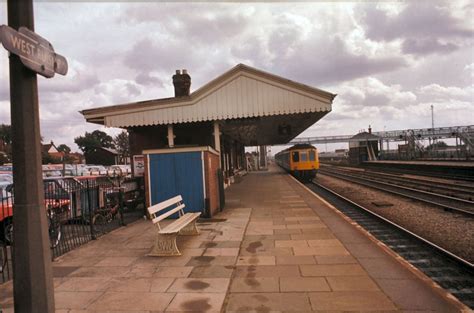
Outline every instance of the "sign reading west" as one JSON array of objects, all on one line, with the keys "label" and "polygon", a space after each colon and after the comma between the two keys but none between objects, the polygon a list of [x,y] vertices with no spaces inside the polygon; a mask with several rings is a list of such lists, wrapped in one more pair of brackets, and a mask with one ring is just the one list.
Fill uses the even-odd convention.
[{"label": "sign reading west", "polygon": [[44,77],[51,78],[57,73],[62,75],[66,75],[68,68],[67,60],[62,56],[55,53],[52,45],[45,39],[25,27],[20,27],[18,31],[5,25],[0,25],[0,40],[5,48],[7,50],[14,54],[18,55],[25,66]]}]

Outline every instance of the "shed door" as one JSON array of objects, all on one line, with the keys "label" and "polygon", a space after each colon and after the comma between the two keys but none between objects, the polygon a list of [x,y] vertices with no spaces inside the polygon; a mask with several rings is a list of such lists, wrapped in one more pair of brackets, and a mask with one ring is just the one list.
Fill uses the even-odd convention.
[{"label": "shed door", "polygon": [[178,195],[181,195],[186,206],[184,212],[204,212],[204,194],[203,177],[202,152],[183,152],[185,153],[163,154],[153,154],[149,155],[149,160],[150,164],[149,168],[151,203],[153,205]]}]

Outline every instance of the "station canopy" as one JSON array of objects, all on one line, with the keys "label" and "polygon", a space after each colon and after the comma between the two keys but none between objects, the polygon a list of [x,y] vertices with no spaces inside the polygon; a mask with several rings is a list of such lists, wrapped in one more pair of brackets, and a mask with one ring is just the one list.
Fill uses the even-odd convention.
[{"label": "station canopy", "polygon": [[225,73],[211,81],[187,96],[151,100],[97,108],[80,111],[88,122],[104,125],[108,127],[129,128],[145,126],[219,121],[221,132],[247,146],[280,144],[284,144],[288,142],[331,111],[334,94],[280,77],[245,65],[239,64]]}]

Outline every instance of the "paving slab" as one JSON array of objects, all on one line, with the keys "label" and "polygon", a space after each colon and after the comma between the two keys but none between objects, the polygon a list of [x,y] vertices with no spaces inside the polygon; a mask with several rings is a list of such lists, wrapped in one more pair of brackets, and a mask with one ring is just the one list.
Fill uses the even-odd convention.
[{"label": "paving slab", "polygon": [[280,277],[280,288],[281,292],[300,292],[321,291],[332,291],[324,277]]},{"label": "paving slab", "polygon": [[227,299],[227,305],[224,311],[249,312],[253,311],[262,312],[289,311],[293,312],[310,311],[311,307],[308,296],[304,293],[230,293]]},{"label": "paving slab", "polygon": [[165,312],[200,312],[217,313],[221,311],[225,297],[225,293],[178,293],[174,298],[170,305],[167,308]]},{"label": "paving slab", "polygon": [[248,277],[246,278],[234,278],[231,285],[230,292],[239,293],[247,293],[268,292],[279,292],[280,290],[279,279],[276,277]]},{"label": "paving slab", "polygon": [[[429,296],[422,299],[433,302],[420,307],[406,294],[403,299],[398,299],[403,293],[395,293],[396,288],[404,286],[396,283],[390,284],[393,279],[406,278],[406,269],[378,246],[362,232],[349,223],[321,201],[308,192],[291,178],[274,169],[264,173],[252,173],[246,176],[241,184],[230,187],[226,192],[240,199],[240,204],[252,208],[249,227],[246,231],[225,303],[225,312],[315,312],[368,311],[398,312],[400,307],[421,312],[433,311],[433,305],[440,301],[452,308],[454,307],[430,288]],[[282,249],[289,249],[282,256]],[[272,187],[273,192],[268,192],[268,187]],[[393,274],[382,274],[385,270]],[[388,280],[380,283],[387,276]],[[283,235],[287,238],[277,238]]]},{"label": "paving slab", "polygon": [[154,293],[132,292],[107,292],[102,295],[91,305],[86,308],[89,310],[133,310],[164,311],[174,297],[175,297],[175,293]]},{"label": "paving slab", "polygon": [[[175,257],[147,257],[157,231],[150,222],[141,220],[103,236],[61,257],[53,263],[57,313],[92,313],[225,312],[355,312],[455,312],[460,307],[443,297],[377,245],[366,235],[305,189],[293,179],[273,166],[269,171],[247,174],[239,184],[235,184],[226,189],[227,208],[212,219],[199,221],[200,236],[178,236],[178,246],[183,255]],[[13,312],[12,283],[0,285],[0,305],[4,313]]]},{"label": "paving slab", "polygon": [[391,300],[381,291],[334,291],[332,292],[325,292],[309,293],[311,304],[313,310],[324,311],[375,311],[396,310],[397,308]]},{"label": "paving slab", "polygon": [[224,266],[215,265],[211,266],[197,266],[193,267],[193,268],[189,276],[189,277],[194,278],[230,278],[232,275],[235,268],[235,266]]},{"label": "paving slab", "polygon": [[200,292],[209,293],[222,293],[226,291],[228,287],[230,282],[230,278],[177,278],[169,288],[168,290],[169,292],[188,293],[196,293]]}]

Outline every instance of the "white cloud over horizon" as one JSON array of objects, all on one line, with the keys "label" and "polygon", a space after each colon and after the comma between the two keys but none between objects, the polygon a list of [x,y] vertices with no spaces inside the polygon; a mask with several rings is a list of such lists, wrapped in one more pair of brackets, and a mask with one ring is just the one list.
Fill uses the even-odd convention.
[{"label": "white cloud over horizon", "polygon": [[[39,78],[42,135],[46,142],[64,143],[77,150],[73,140],[85,132],[100,129],[116,135],[119,131],[87,123],[77,111],[89,108],[173,96],[171,77],[176,69],[187,68],[192,78],[192,91],[239,63],[244,63],[274,74],[338,94],[333,105],[333,111],[303,134],[307,136],[352,134],[371,125],[374,130],[431,127],[431,108],[434,104],[436,126],[470,125],[474,119],[474,26],[472,19],[474,8],[467,0],[454,1],[412,2],[326,3],[318,2],[296,3],[150,3],[35,2],[35,32],[51,41],[56,51],[68,59],[70,69],[66,78],[58,75],[51,79]],[[8,53],[0,48],[0,123],[9,123],[9,92]],[[0,2],[0,24],[7,24],[6,2]]]}]

